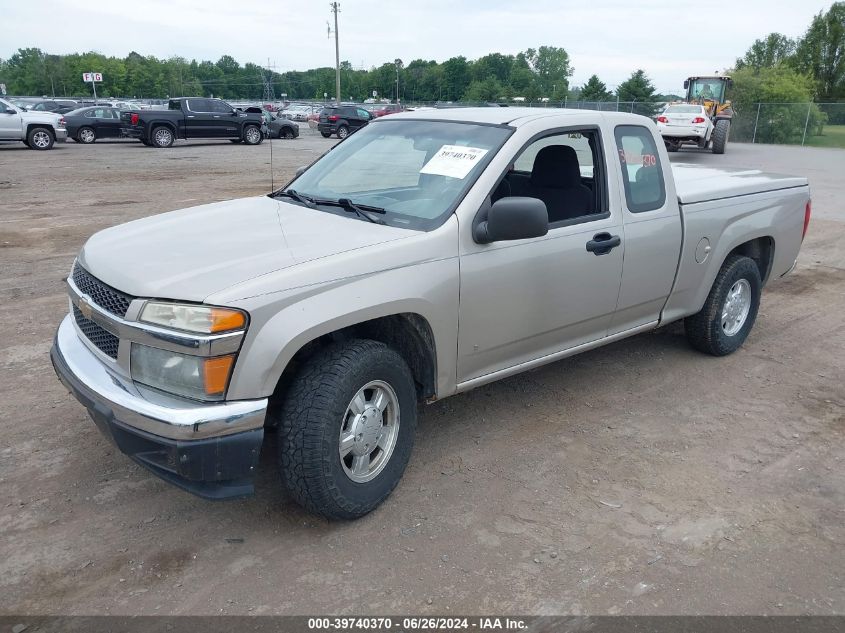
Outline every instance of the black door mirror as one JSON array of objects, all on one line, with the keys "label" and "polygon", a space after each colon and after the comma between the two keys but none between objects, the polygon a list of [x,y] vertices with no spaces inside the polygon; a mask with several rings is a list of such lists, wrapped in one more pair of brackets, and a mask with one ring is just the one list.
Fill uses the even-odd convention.
[{"label": "black door mirror", "polygon": [[686,91],[689,87],[689,80],[685,80],[683,86]]},{"label": "black door mirror", "polygon": [[487,243],[499,241],[524,239],[545,236],[548,232],[548,213],[545,203],[537,198],[525,197],[507,197],[494,202],[487,214],[487,218],[476,225],[474,231],[474,238],[477,243]]},{"label": "black door mirror", "polygon": [[17,111],[14,109],[10,108],[6,108],[2,111],[6,114],[17,114]]}]

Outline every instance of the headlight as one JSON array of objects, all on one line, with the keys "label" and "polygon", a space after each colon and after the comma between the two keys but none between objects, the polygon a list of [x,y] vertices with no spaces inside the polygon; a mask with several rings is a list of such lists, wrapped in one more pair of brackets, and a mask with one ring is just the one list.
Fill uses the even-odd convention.
[{"label": "headlight", "polygon": [[224,399],[234,361],[236,355],[230,355],[211,358],[181,354],[133,343],[131,347],[130,364],[132,379],[137,382],[160,390],[194,399],[218,401]]},{"label": "headlight", "polygon": [[148,302],[144,307],[140,316],[139,320],[143,322],[175,329],[198,333],[211,334],[243,329],[246,325],[246,316],[244,312],[236,309],[184,304]]}]

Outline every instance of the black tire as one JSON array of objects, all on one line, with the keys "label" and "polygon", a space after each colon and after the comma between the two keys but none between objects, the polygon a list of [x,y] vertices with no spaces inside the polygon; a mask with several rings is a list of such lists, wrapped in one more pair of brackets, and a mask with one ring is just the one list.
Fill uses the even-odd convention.
[{"label": "black tire", "polygon": [[139,139],[142,144],[148,147],[152,147],[152,143],[151,143],[147,140],[143,138],[141,138]]},{"label": "black tire", "polygon": [[322,134],[323,138],[330,138],[331,134],[330,132],[321,131],[321,136]]},{"label": "black tire", "polygon": [[[693,348],[715,356],[724,356],[737,350],[745,341],[755,322],[759,306],[762,287],[762,283],[758,266],[751,258],[735,255],[729,257],[724,263],[718,274],[702,309],[696,314],[685,319],[684,323],[686,335]],[[750,287],[750,307],[740,329],[729,334],[730,328],[726,331],[723,319],[729,292],[744,279]]]},{"label": "black tire", "polygon": [[76,140],[84,144],[90,144],[96,142],[96,134],[93,128],[88,126],[84,126],[77,131]]},{"label": "black tire", "polygon": [[290,128],[284,127],[280,129],[279,136],[280,139],[291,139],[295,136],[293,136],[293,132]]},{"label": "black tire", "polygon": [[713,154],[724,154],[728,142],[730,127],[730,121],[725,119],[721,119],[716,121],[714,129],[711,136],[711,149]]},{"label": "black tire", "polygon": [[665,144],[667,152],[673,153],[676,152],[680,149],[680,143],[674,143],[666,142]]},{"label": "black tire", "polygon": [[263,142],[263,135],[259,127],[254,125],[248,125],[244,127],[243,134],[243,141],[248,145],[257,145]]},{"label": "black tire", "polygon": [[150,137],[151,146],[159,148],[170,148],[174,144],[175,138],[173,132],[169,127],[163,126],[159,126],[152,129]]},{"label": "black tire", "polygon": [[30,130],[27,135],[26,142],[27,146],[32,149],[42,151],[51,149],[54,145],[55,139],[53,132],[51,129],[44,127],[35,127]]},{"label": "black tire", "polygon": [[[307,509],[330,519],[354,519],[369,513],[388,497],[400,480],[408,462],[413,444],[416,422],[416,393],[414,380],[407,365],[399,354],[384,344],[376,341],[358,339],[335,344],[319,352],[300,367],[285,393],[278,420],[279,436],[279,465],[283,483],[295,500]],[[362,483],[354,481],[346,471],[339,452],[341,431],[352,400],[359,390],[375,379],[391,386],[398,403],[399,422],[395,444],[381,470],[370,480]]]},{"label": "black tire", "polygon": [[337,134],[337,138],[342,140],[346,138],[349,134],[349,129],[347,125],[342,125],[338,127],[336,134]]}]

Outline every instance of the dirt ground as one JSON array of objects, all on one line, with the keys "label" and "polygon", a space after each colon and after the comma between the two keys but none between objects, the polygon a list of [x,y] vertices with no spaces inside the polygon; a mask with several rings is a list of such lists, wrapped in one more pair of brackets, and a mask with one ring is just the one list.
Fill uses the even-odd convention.
[{"label": "dirt ground", "polygon": [[[67,146],[43,154],[13,143],[0,147],[0,471],[0,613],[13,614],[456,614],[845,614],[845,479],[843,353],[845,346],[845,232],[841,205],[845,150],[732,145],[723,157],[688,150],[672,157],[676,161],[752,166],[809,175],[814,191],[814,216],[796,273],[767,287],[757,324],[743,349],[718,360],[693,352],[677,324],[422,408],[414,452],[404,479],[387,504],[356,523],[329,523],[303,512],[280,492],[271,444],[266,444],[255,498],[217,503],[199,499],[163,483],[114,449],[55,378],[47,355],[54,332],[68,307],[62,281],[84,240],[101,228],[159,212],[270,190],[270,143],[252,147],[196,142],[158,151],[130,141]],[[306,132],[300,140],[271,142],[277,185],[333,143]]]}]

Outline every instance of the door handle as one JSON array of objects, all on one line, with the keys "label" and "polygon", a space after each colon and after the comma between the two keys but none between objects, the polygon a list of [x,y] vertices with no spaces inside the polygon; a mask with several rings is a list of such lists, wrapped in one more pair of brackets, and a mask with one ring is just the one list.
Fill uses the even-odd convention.
[{"label": "door handle", "polygon": [[213,118],[219,119],[221,117],[218,115],[213,115]]},{"label": "door handle", "polygon": [[195,116],[193,115],[187,115],[187,118],[195,118]]},{"label": "door handle", "polygon": [[586,243],[586,250],[593,253],[597,256],[606,254],[611,252],[612,249],[618,247],[621,243],[621,238],[617,235],[612,235],[606,232],[602,232],[593,236],[593,239]]}]

